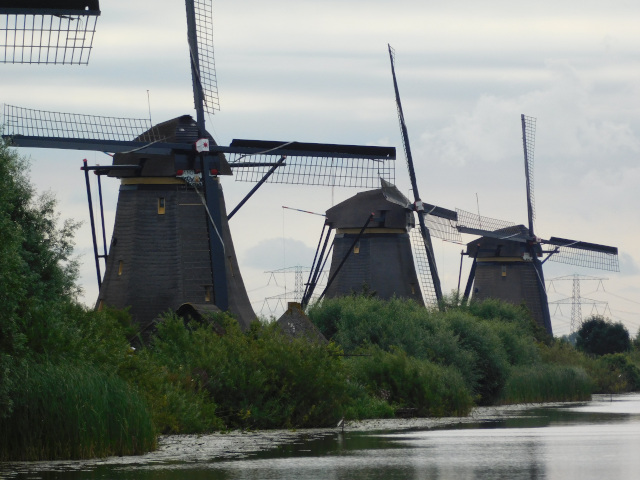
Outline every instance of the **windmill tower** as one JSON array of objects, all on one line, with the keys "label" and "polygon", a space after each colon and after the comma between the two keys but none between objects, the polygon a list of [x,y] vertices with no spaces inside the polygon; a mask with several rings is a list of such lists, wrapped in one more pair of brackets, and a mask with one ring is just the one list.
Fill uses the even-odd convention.
[{"label": "windmill tower", "polygon": [[343,296],[368,290],[379,298],[388,299],[395,297],[412,299],[422,304],[423,300],[411,252],[409,232],[415,225],[411,210],[389,200],[389,192],[402,195],[394,186],[383,181],[382,188],[359,193],[353,197],[333,207],[326,212],[326,224],[335,231],[333,246],[333,253],[326,294],[328,298]]},{"label": "windmill tower", "polygon": [[[97,306],[129,307],[134,320],[145,330],[163,312],[177,310],[186,303],[207,312],[213,307],[233,313],[245,329],[254,318],[234,251],[220,178],[232,174],[242,181],[371,187],[378,177],[393,178],[394,148],[273,141],[233,140],[229,146],[218,146],[205,128],[205,113],[211,114],[219,108],[211,31],[211,0],[186,0],[187,34],[196,119],[186,114],[153,126],[149,121],[53,112],[5,106],[3,136],[19,147],[57,148],[109,152],[114,153],[112,165],[85,167],[97,174],[120,179],[120,190],[113,234],[108,254],[104,252],[105,274],[101,282]],[[331,175],[324,173],[330,167]]]},{"label": "windmill tower", "polygon": [[516,225],[459,212],[458,227],[459,232],[483,236],[467,244],[467,254],[474,259],[464,296],[468,299],[473,285],[473,298],[480,300],[488,298],[497,298],[513,304],[525,303],[530,310],[536,322],[545,328],[548,333],[552,335],[552,328],[542,266],[545,261],[550,260],[568,264],[613,271],[619,271],[617,247],[608,246],[556,237],[551,237],[547,240],[536,237],[534,230],[535,208],[533,189],[533,174],[535,127],[536,119],[521,114],[521,121],[524,157],[528,226]]}]

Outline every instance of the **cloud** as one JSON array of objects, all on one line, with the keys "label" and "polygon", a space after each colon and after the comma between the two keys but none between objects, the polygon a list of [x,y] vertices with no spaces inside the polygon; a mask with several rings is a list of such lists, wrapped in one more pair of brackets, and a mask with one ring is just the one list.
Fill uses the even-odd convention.
[{"label": "cloud", "polygon": [[286,267],[295,266],[310,266],[313,260],[315,250],[307,245],[303,242],[292,238],[272,238],[261,241],[249,249],[242,255],[243,259],[243,265],[257,269],[270,270],[275,270]]},{"label": "cloud", "polygon": [[627,253],[619,253],[620,267],[620,274],[623,276],[634,276],[640,274],[640,267],[633,257]]}]

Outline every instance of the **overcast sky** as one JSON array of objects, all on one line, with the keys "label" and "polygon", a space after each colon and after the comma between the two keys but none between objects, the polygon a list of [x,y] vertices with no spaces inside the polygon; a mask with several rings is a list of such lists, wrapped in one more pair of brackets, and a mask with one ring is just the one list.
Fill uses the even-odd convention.
[{"label": "overcast sky", "polygon": [[[640,325],[640,254],[632,242],[639,238],[640,126],[640,3],[628,1],[501,1],[469,2],[345,0],[341,1],[272,0],[268,2],[214,0],[214,39],[221,110],[207,120],[207,127],[221,145],[235,138],[246,138],[396,146],[398,150],[396,177],[398,187],[410,196],[395,107],[387,43],[396,49],[396,70],[423,200],[448,208],[458,208],[526,224],[525,185],[520,124],[521,112],[537,118],[535,163],[536,233],[617,246],[620,251],[620,274],[545,263],[546,280],[563,275],[588,275],[609,280],[582,282],[581,296],[609,303],[607,315],[626,324],[633,336]],[[178,0],[130,1],[103,1],[89,66],[45,66],[0,64],[0,102],[45,110],[143,118],[149,116],[147,90],[153,123],[193,111],[183,2]],[[257,313],[266,314],[264,296],[283,293],[284,277],[277,288],[262,271],[311,263],[323,218],[282,209],[282,205],[321,212],[357,192],[353,190],[268,185],[232,219],[231,226],[242,272]],[[52,189],[59,199],[63,216],[87,221],[77,239],[86,303],[93,303],[97,294],[83,176],[79,169],[83,158],[105,165],[109,157],[92,152],[32,150],[23,151],[32,157],[32,178],[40,190]],[[445,294],[457,287],[461,246],[433,240]],[[224,178],[226,204],[233,207],[252,186]],[[572,305],[564,305],[561,311],[551,308],[554,332],[560,335],[568,332]],[[110,233],[117,196],[117,181],[104,182]],[[550,291],[551,301],[572,295],[571,282],[556,282]],[[466,258],[462,273],[464,283],[471,262]],[[593,307],[585,303],[583,315],[591,314]],[[288,277],[287,290],[293,290],[293,277]]]}]

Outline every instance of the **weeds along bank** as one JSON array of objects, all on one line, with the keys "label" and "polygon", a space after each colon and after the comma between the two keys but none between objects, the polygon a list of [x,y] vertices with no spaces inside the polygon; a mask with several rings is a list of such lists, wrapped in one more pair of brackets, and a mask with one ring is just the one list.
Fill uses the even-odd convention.
[{"label": "weeds along bank", "polygon": [[311,308],[308,315],[331,341],[327,346],[284,336],[275,324],[257,323],[247,332],[241,332],[235,320],[221,313],[205,324],[189,323],[170,315],[164,319],[151,343],[135,350],[129,341],[137,335],[125,311],[91,311],[74,302],[76,266],[72,258],[74,223],[58,224],[54,199],[36,196],[26,177],[26,163],[0,143],[0,460],[70,458],[139,454],[154,449],[158,433],[202,433],[216,430],[334,426],[340,418],[376,418],[403,415],[435,416],[466,415],[475,404],[587,399],[592,391],[626,391],[640,388],[639,350],[591,359],[566,343],[551,340],[536,328],[523,309],[490,301],[463,307],[453,300],[441,311],[427,310],[411,302],[360,297],[327,300]]}]

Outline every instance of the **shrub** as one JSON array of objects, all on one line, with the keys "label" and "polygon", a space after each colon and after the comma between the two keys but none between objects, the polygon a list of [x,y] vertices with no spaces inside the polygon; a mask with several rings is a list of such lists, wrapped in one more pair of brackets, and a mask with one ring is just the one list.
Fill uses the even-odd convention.
[{"label": "shrub", "polygon": [[463,312],[454,310],[447,313],[445,318],[458,338],[462,348],[473,353],[474,359],[462,372],[471,386],[481,405],[488,405],[497,398],[509,374],[509,364],[506,352],[499,337],[485,321],[481,321]]},{"label": "shrub", "polygon": [[226,331],[225,335],[219,336],[211,325],[184,325],[182,320],[172,316],[167,316],[158,329],[157,336],[151,348],[145,354],[149,360],[163,366],[167,373],[166,380],[183,386],[216,405],[215,414],[226,427],[259,428],[322,426],[334,425],[341,416],[347,389],[339,350],[332,345],[319,345],[303,339],[292,339],[282,334],[276,324],[268,325],[254,324],[249,332],[243,333],[235,320],[223,313],[214,317],[214,321],[221,323]]},{"label": "shrub", "polygon": [[596,386],[596,393],[618,393],[623,392],[636,391],[640,389],[640,370],[630,359],[627,355],[618,353],[600,356],[594,363],[591,370]]},{"label": "shrub", "polygon": [[349,375],[350,381],[360,385],[364,385],[370,395],[387,402],[395,407],[414,409],[417,416],[439,416],[467,415],[473,404],[472,396],[462,377],[456,369],[437,365],[431,362],[410,357],[403,350],[396,349],[392,352],[386,352],[377,347],[371,347],[366,351],[370,356],[355,357],[348,360]]}]

